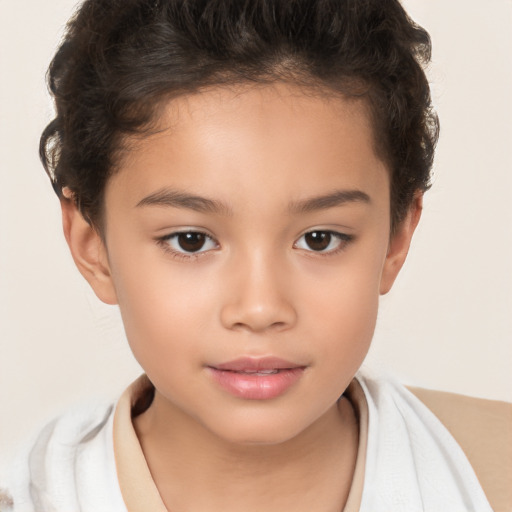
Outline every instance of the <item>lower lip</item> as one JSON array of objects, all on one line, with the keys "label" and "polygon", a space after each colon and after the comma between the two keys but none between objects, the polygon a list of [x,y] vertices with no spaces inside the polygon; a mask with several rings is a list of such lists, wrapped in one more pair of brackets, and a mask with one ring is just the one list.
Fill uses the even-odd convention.
[{"label": "lower lip", "polygon": [[215,381],[227,392],[236,397],[251,400],[266,400],[278,397],[283,394],[300,379],[304,371],[303,367],[288,369],[282,369],[278,373],[270,374],[250,374],[233,371],[221,370],[209,367],[209,369]]}]

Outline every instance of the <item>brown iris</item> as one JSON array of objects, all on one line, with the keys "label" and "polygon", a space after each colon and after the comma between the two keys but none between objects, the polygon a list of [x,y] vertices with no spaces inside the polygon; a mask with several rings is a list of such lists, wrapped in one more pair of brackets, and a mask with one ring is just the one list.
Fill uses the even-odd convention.
[{"label": "brown iris", "polygon": [[177,235],[178,243],[180,248],[187,252],[196,252],[203,248],[206,241],[206,235],[202,233],[198,232],[189,232],[185,233],[181,233]]},{"label": "brown iris", "polygon": [[317,251],[321,251],[325,250],[329,246],[332,239],[332,233],[325,231],[313,231],[305,234],[305,240],[307,244],[312,250]]}]

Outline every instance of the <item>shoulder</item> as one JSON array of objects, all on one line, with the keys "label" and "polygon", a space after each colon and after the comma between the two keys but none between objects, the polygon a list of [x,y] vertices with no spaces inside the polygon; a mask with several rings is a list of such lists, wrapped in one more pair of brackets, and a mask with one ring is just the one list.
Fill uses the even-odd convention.
[{"label": "shoulder", "polygon": [[433,412],[456,440],[468,458],[493,508],[496,512],[512,510],[512,447],[512,404],[505,402],[481,399],[450,393],[417,388],[408,388],[411,392]]}]

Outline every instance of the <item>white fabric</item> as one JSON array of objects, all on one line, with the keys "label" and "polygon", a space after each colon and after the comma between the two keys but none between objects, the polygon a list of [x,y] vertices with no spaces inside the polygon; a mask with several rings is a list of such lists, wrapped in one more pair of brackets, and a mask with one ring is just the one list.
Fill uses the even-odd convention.
[{"label": "white fabric", "polygon": [[391,380],[369,379],[359,375],[358,379],[363,389],[367,400],[369,417],[365,479],[360,512],[493,512],[491,507],[465,454],[451,435],[432,412],[407,389]]},{"label": "white fabric", "polygon": [[[402,386],[388,380],[367,378],[359,374],[357,378],[365,394],[369,413],[367,452],[361,512],[493,512],[466,457],[459,446],[440,422],[422,403]],[[113,447],[113,406],[69,413],[51,423],[43,430],[26,456],[20,460],[12,483],[6,487],[14,497],[14,512],[127,512],[117,479]]]},{"label": "white fabric", "polygon": [[13,512],[128,512],[122,498],[118,483],[113,448],[113,405],[100,407],[87,407],[71,411],[47,425],[24,456],[19,458],[12,469],[11,485],[7,485],[7,489],[12,495],[14,502]]}]

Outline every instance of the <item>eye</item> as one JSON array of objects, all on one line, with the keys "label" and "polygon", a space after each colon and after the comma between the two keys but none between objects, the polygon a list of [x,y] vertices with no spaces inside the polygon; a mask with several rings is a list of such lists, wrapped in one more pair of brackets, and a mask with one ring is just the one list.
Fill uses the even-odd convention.
[{"label": "eye", "polygon": [[161,239],[161,242],[165,244],[173,252],[185,254],[190,253],[199,253],[217,248],[217,244],[215,240],[206,234],[198,231],[187,231],[185,232],[181,232],[173,233]]},{"label": "eye", "polygon": [[306,233],[300,237],[294,245],[295,248],[322,253],[332,253],[342,249],[354,238],[350,235],[327,230],[315,230]]}]

